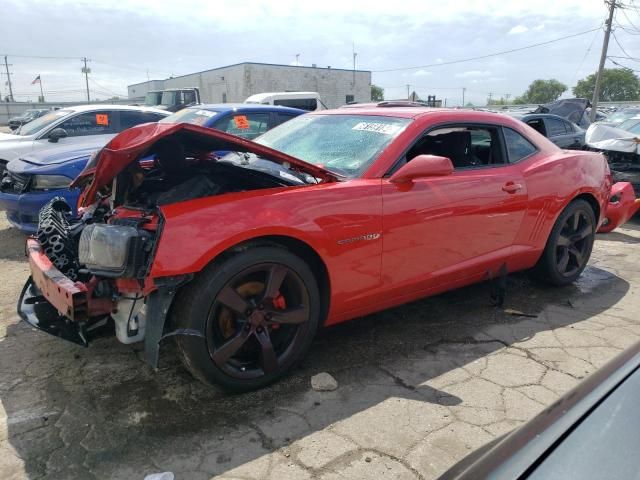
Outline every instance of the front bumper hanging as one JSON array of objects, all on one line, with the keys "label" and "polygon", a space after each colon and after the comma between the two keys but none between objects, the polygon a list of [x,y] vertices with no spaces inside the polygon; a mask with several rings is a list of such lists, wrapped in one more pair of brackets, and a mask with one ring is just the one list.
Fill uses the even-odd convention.
[{"label": "front bumper hanging", "polygon": [[108,324],[108,316],[112,307],[112,301],[108,299],[92,299],[86,285],[81,282],[74,282],[57,269],[43,252],[42,248],[36,239],[30,238],[27,242],[27,251],[31,274],[23,289],[18,302],[17,309],[19,316],[32,326],[45,332],[83,346],[87,346],[90,340],[102,334],[102,327]]}]

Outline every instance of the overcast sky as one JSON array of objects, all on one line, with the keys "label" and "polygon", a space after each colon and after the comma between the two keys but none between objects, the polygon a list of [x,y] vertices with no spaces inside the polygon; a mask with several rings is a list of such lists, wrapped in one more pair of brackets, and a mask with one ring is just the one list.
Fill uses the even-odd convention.
[{"label": "overcast sky", "polygon": [[[245,61],[291,64],[298,53],[300,64],[352,68],[352,44],[357,52],[357,68],[373,71],[373,82],[385,88],[386,99],[406,96],[407,84],[423,98],[432,93],[454,105],[461,103],[462,87],[466,87],[466,100],[482,105],[491,91],[494,98],[520,95],[534,78],[556,78],[570,86],[597,68],[603,35],[600,30],[537,48],[459,64],[386,72],[380,70],[443,63],[529,45],[601,27],[607,14],[604,0],[500,0],[398,1],[394,2],[275,0],[269,2],[196,0],[120,0],[116,2],[45,0],[1,0],[0,54],[8,54],[16,99],[37,99],[39,87],[30,83],[40,73],[48,100],[82,100],[84,85],[80,57],[90,57],[92,95],[106,98],[113,94],[126,95],[126,85],[152,78],[165,78]],[[634,6],[617,13],[617,23],[627,27],[615,29],[617,40],[631,57],[640,57],[640,37],[631,30],[640,27],[640,0]],[[612,38],[609,55],[625,56]],[[640,70],[640,63],[628,59],[618,62]],[[3,97],[8,93],[3,74],[0,89]],[[29,58],[25,56],[66,57],[57,59]]]}]

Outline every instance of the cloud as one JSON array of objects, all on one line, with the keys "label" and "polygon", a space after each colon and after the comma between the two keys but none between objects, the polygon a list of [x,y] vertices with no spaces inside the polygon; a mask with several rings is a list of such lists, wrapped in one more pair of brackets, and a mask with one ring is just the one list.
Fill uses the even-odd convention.
[{"label": "cloud", "polygon": [[508,34],[518,34],[527,32],[529,30],[528,27],[525,26],[520,24],[513,27],[509,30]]},{"label": "cloud", "polygon": [[545,24],[540,24],[532,28],[533,31],[540,31],[544,29],[545,28]]},{"label": "cloud", "polygon": [[457,78],[481,78],[488,77],[492,74],[491,73],[490,71],[483,70],[485,71],[477,70],[472,70],[463,72],[459,73],[456,73],[454,76]]},{"label": "cloud", "polygon": [[432,75],[432,72],[420,69],[413,73],[414,76],[428,76]]}]

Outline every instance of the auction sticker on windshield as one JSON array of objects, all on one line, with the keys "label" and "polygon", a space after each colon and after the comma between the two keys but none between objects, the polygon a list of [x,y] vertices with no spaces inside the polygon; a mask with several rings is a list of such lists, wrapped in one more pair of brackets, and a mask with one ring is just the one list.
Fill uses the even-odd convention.
[{"label": "auction sticker on windshield", "polygon": [[394,125],[382,123],[364,122],[360,122],[353,127],[352,130],[367,131],[380,133],[390,135],[397,133],[403,126],[398,125]]},{"label": "auction sticker on windshield", "polygon": [[197,115],[205,116],[207,117],[211,117],[215,116],[217,112],[204,110],[198,110],[194,113]]}]

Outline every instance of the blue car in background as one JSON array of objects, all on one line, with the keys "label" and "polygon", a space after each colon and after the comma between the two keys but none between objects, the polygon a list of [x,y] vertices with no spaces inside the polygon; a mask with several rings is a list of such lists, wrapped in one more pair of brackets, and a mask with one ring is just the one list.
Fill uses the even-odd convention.
[{"label": "blue car in background", "polygon": [[[68,190],[68,185],[83,169],[93,153],[104,146],[104,141],[88,140],[86,143],[55,147],[25,155],[8,163],[0,185],[0,210],[5,210],[10,224],[25,233],[32,234],[36,232],[39,210],[54,197],[63,196],[74,210],[74,214],[80,190]],[[198,105],[184,109],[161,120],[162,123],[190,123],[220,130],[252,140],[268,130],[297,116],[308,112],[303,110],[279,106],[242,104],[214,104],[210,105]]]}]

